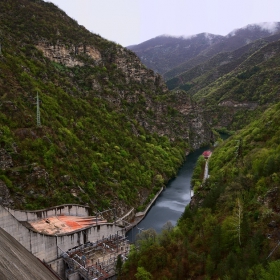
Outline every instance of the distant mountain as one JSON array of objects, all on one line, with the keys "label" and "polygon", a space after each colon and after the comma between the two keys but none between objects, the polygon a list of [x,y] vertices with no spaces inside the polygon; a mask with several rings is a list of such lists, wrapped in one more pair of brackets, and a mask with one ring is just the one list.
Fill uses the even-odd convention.
[{"label": "distant mountain", "polygon": [[[240,128],[253,119],[270,104],[279,101],[277,80],[280,32],[280,23],[264,23],[249,25],[243,28],[234,30],[226,36],[220,38],[214,43],[200,51],[197,47],[206,37],[200,34],[196,37],[191,37],[190,42],[194,43],[193,38],[200,39],[192,46],[188,49],[196,49],[198,54],[191,56],[194,52],[186,52],[185,56],[186,60],[171,70],[163,73],[166,80],[167,85],[170,90],[177,89],[186,91],[197,104],[203,109],[205,118],[207,119],[211,127],[219,128],[224,127],[235,130]],[[173,39],[174,51],[166,49],[165,57],[163,49],[158,59],[160,63],[169,63],[169,65],[174,65],[178,57],[176,51],[179,47],[175,43],[175,39],[169,38],[169,47]],[[154,39],[134,47],[133,48],[137,51],[142,48],[149,52],[148,46],[153,49],[151,43],[158,38]],[[157,57],[154,54],[153,61],[156,61]],[[142,62],[146,58],[141,56]],[[171,59],[174,54],[175,52],[175,59]],[[261,82],[270,86],[264,86]]]},{"label": "distant mountain", "polygon": [[214,56],[207,61],[196,66],[167,81],[167,85],[175,91],[179,89],[185,91],[203,109],[205,116],[211,127],[219,128],[224,127],[231,130],[236,130],[241,128],[247,123],[257,118],[259,114],[272,104],[280,101],[279,90],[279,86],[280,40],[280,35],[279,33],[244,46],[232,52],[228,52],[220,53]]},{"label": "distant mountain", "polygon": [[[278,35],[278,40],[268,43],[257,50],[247,52],[237,60],[208,71],[203,73],[187,84],[196,84],[188,92],[194,100],[204,107],[205,116],[209,117],[209,122],[211,126],[224,127],[235,130],[242,128],[246,124],[258,118],[262,112],[272,104],[280,101],[279,87],[280,81],[279,77],[280,73],[279,67],[280,63],[280,40]],[[201,85],[196,88],[200,83]]]},{"label": "distant mountain", "polygon": [[243,28],[237,29],[231,32],[226,36],[215,35],[206,33],[203,33],[186,38],[182,37],[160,36],[137,45],[128,47],[130,49],[135,52],[146,66],[163,75],[166,80],[170,79],[208,60],[215,55],[222,52],[229,52],[237,49],[261,38],[267,37],[277,33],[280,31],[280,23],[263,23],[259,24],[252,24]]},{"label": "distant mountain", "polygon": [[[239,65],[247,59],[251,55],[255,52],[269,43],[276,41],[280,39],[280,33],[264,38],[258,40],[241,47],[231,52],[222,52],[215,55],[208,60],[192,67],[190,61],[187,63],[190,69],[187,70],[168,80],[167,85],[169,89],[179,88],[194,93],[200,89],[207,85],[211,82],[235,69]],[[199,78],[199,83],[195,80]],[[177,70],[180,68],[178,67],[173,70]]]},{"label": "distant mountain", "polygon": [[182,63],[187,61],[195,57],[208,48],[214,44],[222,41],[223,36],[206,33],[199,34],[187,37],[176,37],[164,35],[157,37],[137,45],[136,45],[126,47],[136,53],[141,60],[143,64],[157,72],[163,74],[171,70],[175,67]]}]

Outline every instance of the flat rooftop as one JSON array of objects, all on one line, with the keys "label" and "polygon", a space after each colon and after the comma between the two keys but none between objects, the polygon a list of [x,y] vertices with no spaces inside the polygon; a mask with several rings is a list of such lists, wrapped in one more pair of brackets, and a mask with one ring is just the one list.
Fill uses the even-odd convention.
[{"label": "flat rooftop", "polygon": [[68,233],[94,225],[107,223],[107,221],[105,220],[100,219],[93,216],[87,217],[68,216],[62,215],[58,215],[60,216],[55,216],[32,222],[28,223],[37,231],[43,234],[55,235]]}]

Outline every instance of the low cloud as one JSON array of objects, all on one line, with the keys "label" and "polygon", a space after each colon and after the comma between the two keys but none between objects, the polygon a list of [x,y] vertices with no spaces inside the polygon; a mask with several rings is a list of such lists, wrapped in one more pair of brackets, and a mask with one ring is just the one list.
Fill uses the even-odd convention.
[{"label": "low cloud", "polygon": [[176,38],[185,39],[189,39],[193,38],[197,36],[197,34],[193,35],[188,35],[190,36],[186,35],[177,35],[179,36],[173,35],[164,34],[158,37],[160,37]]},{"label": "low cloud", "polygon": [[236,29],[235,29],[229,33],[226,37],[231,37],[236,35],[236,32],[241,29],[246,29],[253,30],[257,28],[259,28],[263,30],[269,31],[270,33],[274,33],[278,31],[280,28],[280,23],[276,22],[264,22],[260,23],[250,24],[242,28]]},{"label": "low cloud", "polygon": [[258,25],[261,29],[266,30],[272,33],[276,32],[277,31],[279,27],[279,23],[275,22],[265,22],[261,23],[255,24]]}]

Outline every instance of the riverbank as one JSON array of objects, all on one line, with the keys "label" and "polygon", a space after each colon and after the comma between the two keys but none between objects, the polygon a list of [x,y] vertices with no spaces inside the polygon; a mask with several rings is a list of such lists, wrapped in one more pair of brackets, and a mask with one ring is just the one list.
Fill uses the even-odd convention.
[{"label": "riverbank", "polygon": [[[127,225],[125,228],[126,232],[130,231],[130,230],[141,222],[146,216],[148,212],[154,203],[165,188],[166,187],[162,187],[160,190],[154,197],[145,209],[144,211],[135,213],[134,217],[130,221],[129,223],[124,220]],[[129,211],[126,215],[118,220],[119,221],[126,217],[130,216],[132,211],[136,210],[133,207],[133,209]],[[186,157],[191,153],[188,149],[186,152]]]},{"label": "riverbank", "polygon": [[153,228],[158,233],[160,233],[165,224],[169,221],[175,226],[191,199],[191,179],[193,172],[193,170],[198,158],[205,150],[209,149],[209,147],[205,147],[189,153],[180,169],[179,169],[177,174],[174,178],[170,180],[162,192],[157,194],[154,201],[151,201],[144,211],[137,215],[132,222],[133,226],[137,225],[137,228],[135,227],[127,232],[127,237],[133,244],[139,231]]},{"label": "riverbank", "polygon": [[126,232],[127,232],[138,224],[143,220],[153,204],[158,197],[162,192],[164,188],[162,187],[158,193],[155,196],[149,204],[145,209],[145,210],[141,212],[137,212],[134,216],[134,219],[131,221],[129,226],[125,228]]}]

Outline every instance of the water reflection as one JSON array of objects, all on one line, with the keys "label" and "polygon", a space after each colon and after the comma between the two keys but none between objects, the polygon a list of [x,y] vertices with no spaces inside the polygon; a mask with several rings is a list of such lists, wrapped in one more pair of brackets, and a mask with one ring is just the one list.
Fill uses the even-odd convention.
[{"label": "water reflection", "polygon": [[[137,226],[137,227],[141,229],[145,229],[154,228],[157,232],[161,231],[164,224],[169,221],[174,225],[176,225],[178,219],[179,219],[185,208],[190,202],[191,192],[191,188],[190,183],[193,170],[198,157],[206,150],[210,147],[206,147],[189,154],[186,158],[186,161],[183,165],[178,172],[177,177],[170,181],[167,186],[165,190],[163,191],[150,209],[146,216]],[[138,233],[139,229],[135,228],[129,231],[127,235],[129,240],[134,243],[135,237]]]}]

